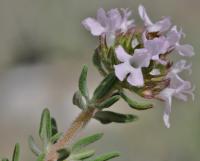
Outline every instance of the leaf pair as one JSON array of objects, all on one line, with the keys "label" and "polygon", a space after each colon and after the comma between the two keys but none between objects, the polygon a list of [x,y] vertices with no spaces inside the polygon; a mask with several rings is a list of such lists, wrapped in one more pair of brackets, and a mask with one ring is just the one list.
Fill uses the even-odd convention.
[{"label": "leaf pair", "polygon": [[37,161],[43,161],[45,156],[45,153],[50,145],[55,143],[62,135],[62,133],[59,133],[57,127],[56,121],[55,119],[51,117],[49,110],[47,108],[43,110],[40,123],[39,133],[40,139],[41,139],[43,144],[43,148],[39,148],[39,147],[35,142],[32,136],[30,136],[28,140],[29,146],[31,150],[37,157]]},{"label": "leaf pair", "polygon": [[[71,153],[68,159],[71,160],[84,160],[91,157],[95,154],[95,151],[93,150],[85,150],[85,147],[101,139],[103,135],[102,133],[97,133],[99,134],[90,135],[92,136],[85,137],[79,140],[74,144],[72,145],[71,149]],[[109,160],[111,159],[119,156],[119,153],[115,152],[111,152],[97,157],[97,158],[90,160],[91,161],[104,161]]]}]

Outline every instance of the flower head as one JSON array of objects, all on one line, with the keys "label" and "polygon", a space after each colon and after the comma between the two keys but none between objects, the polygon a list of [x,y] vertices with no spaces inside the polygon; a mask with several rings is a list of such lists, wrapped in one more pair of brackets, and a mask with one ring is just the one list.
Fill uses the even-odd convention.
[{"label": "flower head", "polygon": [[116,36],[116,32],[124,33],[130,28],[134,26],[134,20],[129,20],[131,13],[132,12],[127,9],[121,9],[121,13],[119,9],[112,9],[106,13],[104,10],[105,9],[100,8],[97,12],[97,18],[95,19],[90,17],[85,19],[82,23],[85,28],[90,31],[92,35],[97,36],[106,36],[106,38],[108,46],[114,45],[113,44]]},{"label": "flower head", "polygon": [[144,23],[144,26],[140,27],[134,24],[134,19],[129,20],[131,13],[128,9],[113,9],[107,12],[102,9],[98,10],[96,19],[92,18],[88,18],[83,21],[83,25],[95,36],[99,36],[102,38],[96,53],[99,59],[98,64],[98,68],[104,76],[105,76],[113,71],[120,82],[120,87],[127,89],[145,98],[152,99],[158,99],[164,101],[165,107],[163,118],[166,126],[170,127],[169,119],[169,115],[171,111],[172,98],[174,97],[180,100],[186,101],[188,98],[188,94],[194,97],[192,84],[188,81],[184,80],[180,77],[179,73],[185,70],[191,71],[191,64],[187,64],[186,60],[181,60],[174,64],[171,59],[170,55],[177,53],[181,56],[194,56],[193,46],[186,44],[182,45],[180,42],[184,34],[183,34],[182,30],[178,31],[176,25],[172,26],[170,18],[166,17],[154,23],[149,17],[144,7],[141,4],[138,9],[140,16]]}]

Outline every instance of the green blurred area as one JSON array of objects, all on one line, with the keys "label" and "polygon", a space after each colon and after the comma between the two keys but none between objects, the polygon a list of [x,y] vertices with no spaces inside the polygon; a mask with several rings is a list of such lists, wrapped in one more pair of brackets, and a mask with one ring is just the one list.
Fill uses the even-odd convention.
[{"label": "green blurred area", "polygon": [[[188,60],[193,63],[193,72],[191,76],[185,75],[185,77],[191,80],[195,84],[196,88],[195,94],[196,98],[194,102],[190,100],[186,103],[174,100],[171,118],[171,129],[166,129],[162,121],[163,108],[163,104],[155,101],[155,108],[150,110],[140,112],[129,109],[127,105],[121,101],[113,108],[117,111],[125,113],[131,112],[139,115],[140,119],[136,123],[124,125],[114,124],[103,126],[93,120],[80,136],[100,132],[104,132],[105,134],[102,140],[94,146],[99,153],[114,150],[121,151],[121,157],[114,160],[126,161],[199,161],[200,137],[200,129],[199,124],[200,120],[199,95],[200,76],[199,72],[200,50],[200,44],[198,39],[200,24],[199,18],[200,14],[200,1],[196,0],[92,0],[24,0],[1,0],[0,3],[0,155],[7,156],[11,154],[15,142],[20,142],[22,149],[22,160],[35,160],[28,148],[27,141],[28,135],[37,136],[40,116],[42,109],[46,107],[50,108],[52,114],[57,119],[60,130],[64,131],[68,127],[75,116],[79,113],[79,109],[73,106],[71,101],[73,93],[77,88],[77,81],[83,64],[89,64],[89,81],[90,91],[92,91],[102,78],[92,65],[91,60],[93,51],[97,44],[97,39],[91,36],[81,25],[81,21],[88,16],[95,16],[98,8],[102,7],[105,9],[116,8],[130,8],[133,12],[133,16],[138,23],[140,23],[137,8],[139,4],[143,4],[146,8],[152,19],[157,20],[162,16],[170,16],[173,22],[183,29],[187,36],[183,41],[193,45],[196,53],[194,57]],[[135,96],[135,99],[141,99]]]}]

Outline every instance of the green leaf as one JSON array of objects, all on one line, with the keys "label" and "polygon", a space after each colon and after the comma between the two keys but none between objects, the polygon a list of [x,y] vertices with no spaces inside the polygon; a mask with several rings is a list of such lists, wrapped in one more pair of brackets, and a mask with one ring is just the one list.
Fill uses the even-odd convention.
[{"label": "green leaf", "polygon": [[95,90],[94,93],[93,99],[100,99],[104,97],[105,96],[110,93],[117,81],[117,79],[114,74],[115,73],[110,73],[109,75],[105,77],[105,78]]},{"label": "green leaf", "polygon": [[20,147],[18,143],[15,145],[14,153],[13,151],[12,161],[19,161],[20,149]]},{"label": "green leaf", "polygon": [[47,145],[52,135],[51,119],[49,110],[48,109],[44,109],[42,115],[40,125],[39,133],[40,137],[42,140],[45,146],[46,145]]},{"label": "green leaf", "polygon": [[56,120],[53,118],[51,118],[51,126],[52,130],[51,137],[58,133],[58,130]]},{"label": "green leaf", "polygon": [[82,150],[82,148],[83,148],[88,145],[93,143],[102,138],[103,134],[101,133],[97,133],[99,134],[96,134],[83,138],[79,140],[73,145],[72,146],[72,152],[76,152]]},{"label": "green leaf", "polygon": [[99,55],[99,48],[97,48],[94,53],[93,56],[93,63],[98,70],[99,70],[100,74],[102,74],[104,76],[108,75],[107,74],[104,69],[101,62],[101,57]]},{"label": "green leaf", "polygon": [[86,151],[82,151],[78,153],[73,153],[70,155],[70,159],[75,160],[81,160],[91,157],[95,154],[95,151],[93,150],[84,150]]},{"label": "green leaf", "polygon": [[38,156],[42,153],[38,146],[36,144],[32,136],[29,136],[28,140],[29,146],[29,147],[33,153],[37,156]]},{"label": "green leaf", "polygon": [[89,95],[87,85],[87,77],[88,67],[85,65],[84,64],[79,80],[79,89],[81,93],[86,99],[87,101],[89,99]]},{"label": "green leaf", "polygon": [[41,154],[40,154],[36,160],[37,161],[44,161],[45,157],[45,154],[43,153]]},{"label": "green leaf", "polygon": [[93,160],[91,161],[106,161],[120,156],[121,155],[117,152],[109,152],[111,153],[104,154],[100,156]]},{"label": "green leaf", "polygon": [[53,145],[56,141],[57,143],[57,140],[61,137],[63,133],[59,132],[61,133],[58,133],[52,136],[50,140]]},{"label": "green leaf", "polygon": [[105,101],[98,105],[96,107],[101,110],[102,109],[107,108],[111,106],[115,103],[121,98],[119,97],[121,96],[115,95],[111,97],[105,100]]},{"label": "green leaf", "polygon": [[153,105],[148,103],[139,103],[130,99],[130,98],[123,93],[120,93],[121,97],[126,101],[131,108],[138,110],[145,110],[149,109],[153,107]]},{"label": "green leaf", "polygon": [[77,106],[81,109],[83,109],[81,110],[85,109],[86,106],[84,102],[81,94],[80,91],[78,91],[74,93],[73,100],[73,104]]},{"label": "green leaf", "polygon": [[64,148],[65,149],[61,149],[57,151],[59,155],[58,160],[58,161],[62,161],[66,159],[66,157],[67,159],[70,154],[70,151],[68,149]]},{"label": "green leaf", "polygon": [[122,114],[109,111],[99,111],[98,113],[97,111],[94,117],[96,119],[102,123],[102,124],[106,124],[114,122],[117,123],[127,123],[132,122],[138,119],[138,117],[134,115],[128,114]]}]

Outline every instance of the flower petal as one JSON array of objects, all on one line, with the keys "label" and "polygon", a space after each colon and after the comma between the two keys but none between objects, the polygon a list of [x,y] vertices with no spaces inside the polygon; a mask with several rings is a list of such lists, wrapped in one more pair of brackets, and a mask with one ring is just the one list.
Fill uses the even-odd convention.
[{"label": "flower petal", "polygon": [[171,24],[170,18],[169,17],[165,17],[165,18],[159,21],[152,25],[147,27],[148,32],[157,32],[161,33],[166,31],[170,28]]},{"label": "flower petal", "polygon": [[144,67],[148,67],[150,63],[151,56],[148,52],[147,49],[143,48],[141,49],[136,49],[131,59],[130,58],[130,63],[133,67],[138,68]]},{"label": "flower petal", "polygon": [[171,46],[174,46],[178,41],[179,43],[179,41],[181,38],[182,32],[178,32],[177,29],[176,25],[175,27],[174,25],[169,32],[167,34],[167,39]]},{"label": "flower petal", "polygon": [[186,60],[181,60],[175,63],[177,64],[174,64],[172,70],[170,71],[176,74],[177,74],[183,71],[184,70],[188,70],[190,75],[191,71],[192,73],[191,66],[192,68],[192,64],[188,64]]},{"label": "flower petal", "polygon": [[131,72],[130,73],[130,74],[127,79],[127,80],[131,85],[135,86],[140,87],[144,86],[144,80],[141,68],[136,68],[138,69],[133,68]]},{"label": "flower petal", "polygon": [[82,21],[83,26],[93,34],[91,35],[98,36],[104,33],[105,32],[105,28],[101,26],[101,24],[99,22],[92,18],[86,18],[86,19]]},{"label": "flower petal", "polygon": [[143,5],[139,5],[138,10],[139,14],[141,18],[144,22],[145,26],[148,26],[153,25],[153,24],[148,15],[147,14],[147,13]]},{"label": "flower petal", "polygon": [[127,63],[120,63],[122,64],[114,65],[115,73],[116,77],[121,81],[123,81],[126,77],[133,69],[133,67],[132,67]]},{"label": "flower petal", "polygon": [[160,37],[158,38],[153,38],[155,39],[145,41],[145,44],[144,45],[147,50],[153,55],[163,54],[167,52],[169,47],[169,44],[164,37]]},{"label": "flower petal", "polygon": [[174,89],[167,88],[162,91],[161,92],[158,96],[160,99],[164,100],[165,104],[165,107],[163,116],[163,120],[165,124],[165,125],[168,129],[170,127],[169,116],[171,111],[172,97],[175,91]]},{"label": "flower petal", "polygon": [[126,9],[122,8],[121,7],[122,15],[122,20],[120,28],[122,33],[123,33],[127,32],[128,28],[129,30],[130,28],[135,26],[134,23],[134,19],[128,20],[131,15],[131,11],[127,8]]},{"label": "flower petal", "polygon": [[97,20],[103,27],[107,27],[106,26],[108,22],[108,18],[107,18],[105,10],[103,8],[99,8],[101,9],[98,9],[97,14]]},{"label": "flower petal", "polygon": [[130,58],[131,60],[131,55],[127,54],[127,53],[121,45],[119,46],[115,49],[116,55],[119,61],[124,62],[129,62]]},{"label": "flower petal", "polygon": [[169,116],[170,118],[169,114],[164,112],[163,116],[163,120],[166,127],[169,128],[170,128],[170,125]]},{"label": "flower petal", "polygon": [[117,30],[121,28],[120,27],[122,21],[122,17],[118,9],[111,9],[111,10],[106,13],[108,13],[109,23],[109,30],[112,31],[112,32]]},{"label": "flower petal", "polygon": [[194,54],[194,50],[192,46],[187,44],[183,45],[181,45],[177,44],[176,49],[181,56],[193,56]]}]

